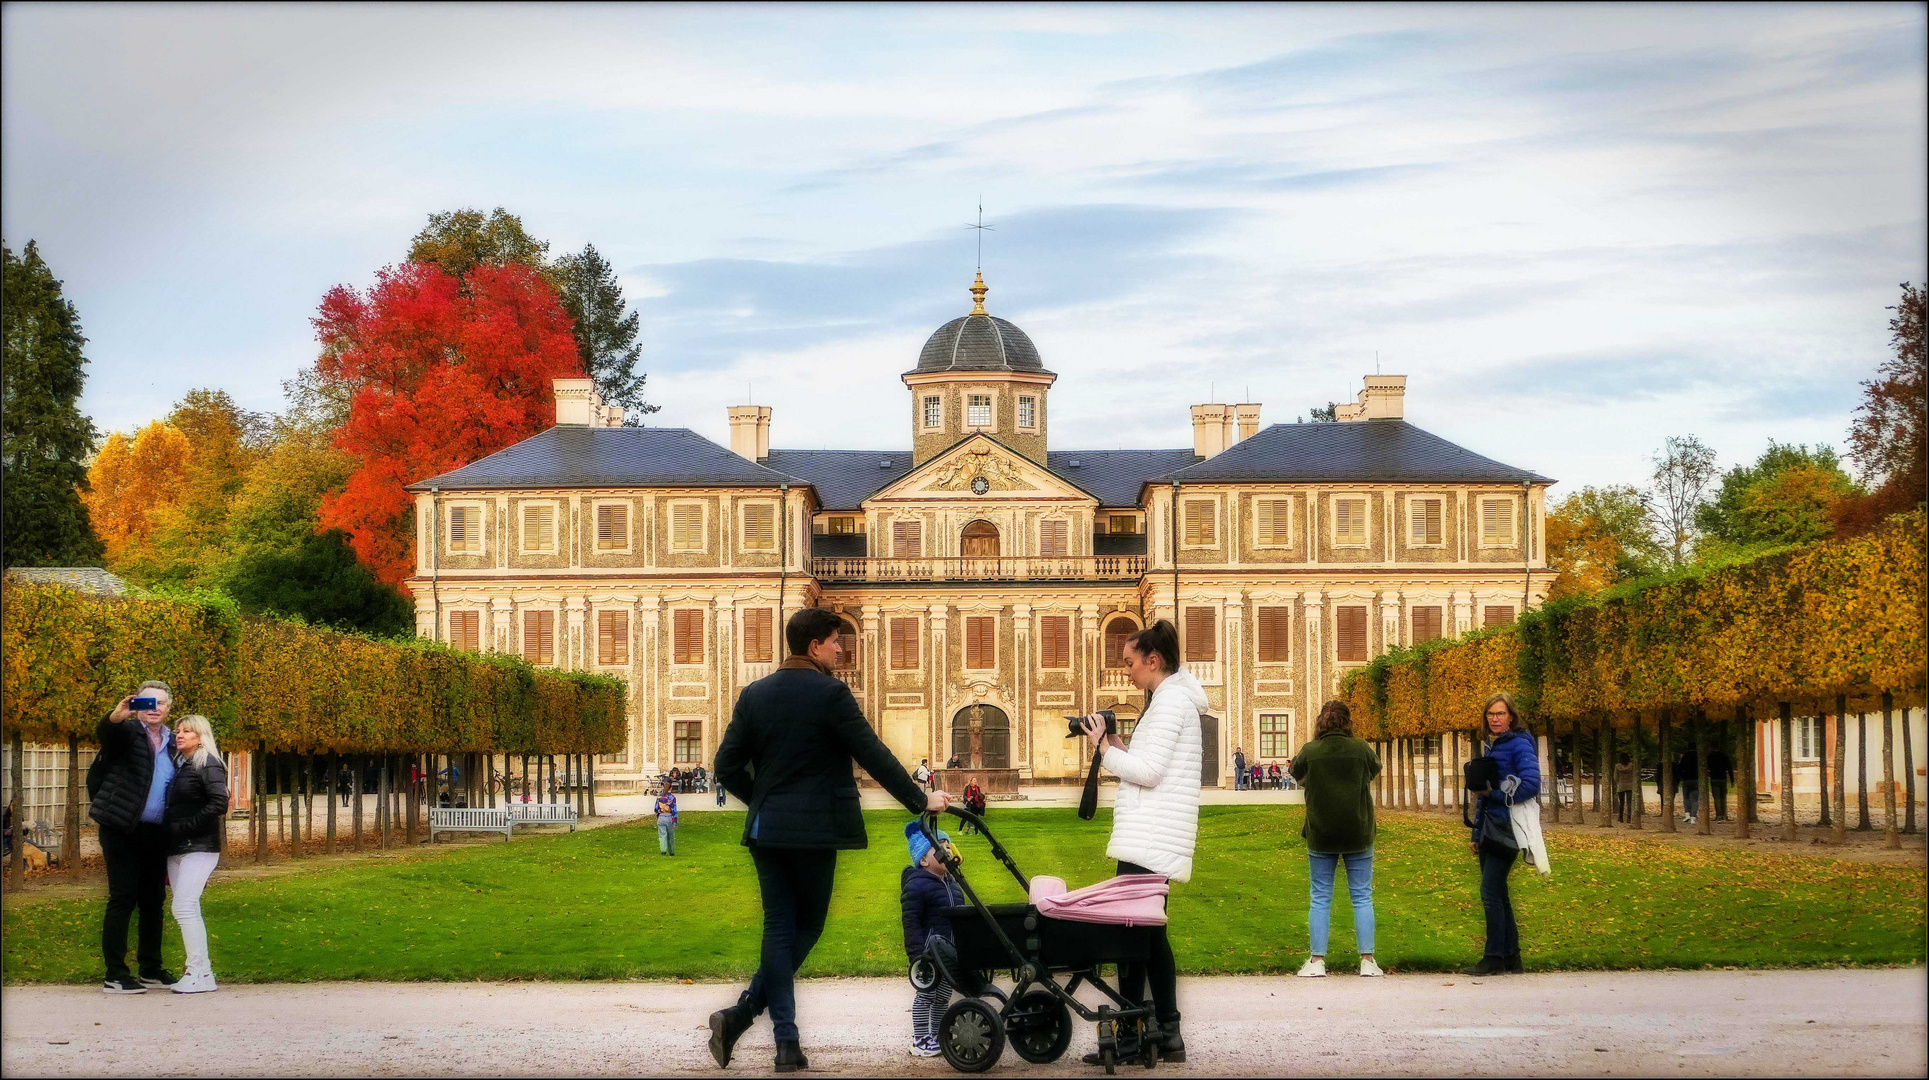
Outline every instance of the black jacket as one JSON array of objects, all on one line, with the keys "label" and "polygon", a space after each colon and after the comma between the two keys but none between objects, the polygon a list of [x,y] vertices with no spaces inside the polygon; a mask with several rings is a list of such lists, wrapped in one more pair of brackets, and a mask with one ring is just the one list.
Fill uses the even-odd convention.
[{"label": "black jacket", "polygon": [[748,805],[743,845],[799,849],[860,849],[868,846],[852,759],[913,813],[923,812],[928,798],[865,720],[848,686],[801,657],[793,657],[772,674],[749,685],[741,693],[715,759],[714,774],[726,791]]},{"label": "black jacket", "polygon": [[139,824],[154,774],[155,754],[149,743],[143,722],[138,717],[115,722],[110,714],[97,727],[97,741],[100,748],[96,766],[90,769],[90,776],[98,768],[99,783],[97,787],[90,786],[90,817],[103,826],[126,831],[133,831]]},{"label": "black jacket", "polygon": [[942,913],[944,909],[964,906],[965,900],[960,889],[950,877],[941,878],[921,866],[907,866],[901,876],[901,916],[907,957],[914,959],[925,952],[927,938],[934,934],[948,941],[955,941],[950,919]]},{"label": "black jacket", "polygon": [[164,822],[169,834],[169,855],[177,855],[198,852],[218,852],[222,850],[224,838],[223,820],[229,804],[228,776],[224,765],[217,756],[209,754],[204,765],[198,768],[190,757],[176,756],[177,770],[166,795]]}]

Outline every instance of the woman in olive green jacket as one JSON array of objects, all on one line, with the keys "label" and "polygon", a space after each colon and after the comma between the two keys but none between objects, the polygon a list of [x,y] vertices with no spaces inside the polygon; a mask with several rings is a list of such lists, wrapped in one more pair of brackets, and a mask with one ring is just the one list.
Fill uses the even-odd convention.
[{"label": "woman in olive green jacket", "polygon": [[1301,835],[1306,839],[1310,872],[1310,957],[1297,974],[1303,977],[1324,977],[1334,881],[1338,865],[1343,859],[1352,902],[1361,976],[1376,977],[1383,973],[1374,959],[1374,914],[1372,902],[1373,843],[1376,823],[1370,785],[1382,766],[1372,746],[1352,735],[1349,706],[1336,700],[1324,704],[1315,725],[1315,736],[1293,759],[1291,773],[1305,791],[1305,822]]}]

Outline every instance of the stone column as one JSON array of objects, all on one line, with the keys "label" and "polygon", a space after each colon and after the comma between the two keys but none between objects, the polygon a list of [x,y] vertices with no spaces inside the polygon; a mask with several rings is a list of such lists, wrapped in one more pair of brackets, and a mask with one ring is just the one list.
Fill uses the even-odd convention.
[{"label": "stone column", "polygon": [[1029,772],[1031,750],[1032,690],[1033,657],[1030,640],[1032,616],[1032,607],[1027,603],[1013,604],[1014,642],[1012,662],[1014,707],[1018,715],[1012,717],[1013,732],[1010,764],[1016,768],[1022,761]]},{"label": "stone column", "polygon": [[1075,640],[1079,643],[1075,661],[1079,669],[1078,684],[1082,691],[1074,706],[1074,711],[1084,715],[1096,710],[1097,681],[1105,660],[1101,654],[1102,642],[1099,637],[1101,626],[1098,604],[1089,603],[1079,606]]},{"label": "stone column", "polygon": [[1452,594],[1452,604],[1454,623],[1453,636],[1460,637],[1468,633],[1473,627],[1473,607],[1474,599],[1471,593],[1463,591],[1457,591]]},{"label": "stone column", "polygon": [[490,600],[490,623],[482,643],[483,651],[500,652],[514,652],[509,636],[510,630],[512,603],[507,596],[496,596]]},{"label": "stone column", "polygon": [[[1232,748],[1236,746],[1251,746],[1256,756],[1258,744],[1255,720],[1247,716],[1244,689],[1246,685],[1247,652],[1244,642],[1244,591],[1236,591],[1224,601],[1225,649],[1222,672],[1226,716],[1219,746],[1221,787],[1229,787]],[[1249,722],[1255,725],[1249,733],[1247,726]]]},{"label": "stone column", "polygon": [[949,675],[948,670],[948,606],[935,604],[928,607],[931,681],[928,709],[928,746],[933,769],[941,768],[949,756],[949,744],[945,741],[947,717],[946,712]]},{"label": "stone column", "polygon": [[586,597],[578,594],[565,598],[565,627],[562,640],[559,644],[559,666],[565,670],[585,670],[588,666],[583,643],[587,609]]},{"label": "stone column", "polygon": [[1322,615],[1324,596],[1318,589],[1301,593],[1302,620],[1305,630],[1305,676],[1307,688],[1306,698],[1310,713],[1315,716],[1326,695],[1324,680],[1324,650],[1322,636]]},{"label": "stone column", "polygon": [[439,639],[439,629],[436,625],[436,609],[433,596],[426,591],[416,598],[415,612],[416,631],[419,638]]},{"label": "stone column", "polygon": [[713,756],[735,702],[737,678],[736,658],[737,654],[733,597],[720,597],[715,602],[717,659],[712,686],[714,692],[712,737],[708,740],[706,758]]},{"label": "stone column", "polygon": [[864,693],[860,703],[867,718],[876,726],[879,716],[878,703],[884,699],[882,690],[889,661],[887,650],[881,646],[879,631],[881,618],[879,609],[875,603],[864,603],[860,610],[860,644],[865,660],[863,667],[867,674],[864,683]]},{"label": "stone column", "polygon": [[1382,629],[1381,645],[1379,652],[1383,653],[1400,644],[1401,598],[1397,591],[1389,590],[1379,593],[1379,601]]},{"label": "stone column", "polygon": [[638,696],[640,717],[644,735],[642,759],[654,769],[665,760],[664,708],[660,656],[662,611],[660,598],[650,595],[639,597],[637,624],[633,645],[639,666]]}]

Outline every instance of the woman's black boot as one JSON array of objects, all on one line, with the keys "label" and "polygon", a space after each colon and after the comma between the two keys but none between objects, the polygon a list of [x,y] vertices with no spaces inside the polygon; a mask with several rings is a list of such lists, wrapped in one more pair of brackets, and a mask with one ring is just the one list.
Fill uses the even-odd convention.
[{"label": "woman's black boot", "polygon": [[809,1062],[801,1050],[799,1043],[794,1041],[776,1043],[775,1071],[781,1073],[803,1070],[809,1068]]},{"label": "woman's black boot", "polygon": [[1494,956],[1483,956],[1482,960],[1470,967],[1461,970],[1461,974],[1474,977],[1480,977],[1504,974],[1508,971],[1505,958]]}]

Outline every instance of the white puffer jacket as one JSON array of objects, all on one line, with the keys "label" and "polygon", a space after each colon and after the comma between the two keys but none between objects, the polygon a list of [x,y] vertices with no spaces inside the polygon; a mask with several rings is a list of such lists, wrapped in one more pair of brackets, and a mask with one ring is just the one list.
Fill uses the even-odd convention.
[{"label": "white puffer jacket", "polygon": [[1109,858],[1137,864],[1180,883],[1189,880],[1196,842],[1202,775],[1201,713],[1207,706],[1207,695],[1195,677],[1182,668],[1161,681],[1132,735],[1129,750],[1108,746],[1102,764],[1121,779],[1114,811],[1114,825],[1106,853]]}]

